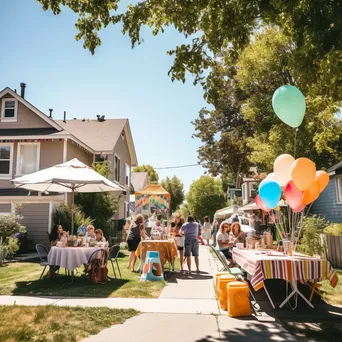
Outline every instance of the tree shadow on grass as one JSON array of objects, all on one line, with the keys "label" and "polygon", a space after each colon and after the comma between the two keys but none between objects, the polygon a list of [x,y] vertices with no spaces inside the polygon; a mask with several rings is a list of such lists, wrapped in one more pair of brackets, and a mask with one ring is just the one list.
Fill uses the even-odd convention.
[{"label": "tree shadow on grass", "polygon": [[74,281],[70,284],[70,277],[61,275],[54,279],[48,279],[29,281],[22,281],[16,282],[16,288],[12,291],[12,295],[25,296],[37,296],[70,297],[86,297],[105,298],[110,297],[112,293],[118,290],[130,280],[123,279],[110,279],[106,284],[94,284],[87,278],[75,277]]}]

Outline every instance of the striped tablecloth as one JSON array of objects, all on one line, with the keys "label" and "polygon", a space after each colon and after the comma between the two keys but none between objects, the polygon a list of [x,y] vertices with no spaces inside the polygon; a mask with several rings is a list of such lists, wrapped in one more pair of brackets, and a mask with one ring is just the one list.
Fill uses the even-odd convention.
[{"label": "striped tablecloth", "polygon": [[304,283],[310,281],[314,282],[329,279],[332,287],[336,286],[338,278],[334,270],[328,261],[324,260],[320,260],[315,258],[301,255],[290,257],[286,256],[279,252],[273,251],[271,255],[267,255],[266,252],[262,252],[255,250],[240,250],[236,248],[233,248],[233,260],[252,276],[251,283],[254,289],[257,291],[264,286],[264,279],[284,279],[288,281],[296,280]]}]

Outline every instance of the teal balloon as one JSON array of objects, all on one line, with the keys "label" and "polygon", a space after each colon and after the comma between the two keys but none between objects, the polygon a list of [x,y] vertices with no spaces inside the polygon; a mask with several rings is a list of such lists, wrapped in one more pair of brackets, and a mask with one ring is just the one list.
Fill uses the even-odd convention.
[{"label": "teal balloon", "polygon": [[305,97],[300,90],[293,86],[289,85],[283,85],[276,90],[273,95],[272,100],[272,105],[274,110],[276,114],[283,122],[292,127],[298,127],[302,123],[306,109]]},{"label": "teal balloon", "polygon": [[270,179],[264,179],[259,185],[259,195],[261,199],[265,204],[268,208],[273,209],[278,206],[278,203],[281,197],[281,188],[279,184],[275,181]]}]

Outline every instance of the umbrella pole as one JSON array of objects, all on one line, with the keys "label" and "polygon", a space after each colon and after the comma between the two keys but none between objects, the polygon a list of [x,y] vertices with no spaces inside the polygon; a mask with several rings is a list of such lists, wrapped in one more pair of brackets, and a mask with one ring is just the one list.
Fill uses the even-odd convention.
[{"label": "umbrella pole", "polygon": [[74,190],[74,186],[72,189],[72,196],[71,211],[71,235],[73,235],[74,229],[74,194],[75,196]]}]

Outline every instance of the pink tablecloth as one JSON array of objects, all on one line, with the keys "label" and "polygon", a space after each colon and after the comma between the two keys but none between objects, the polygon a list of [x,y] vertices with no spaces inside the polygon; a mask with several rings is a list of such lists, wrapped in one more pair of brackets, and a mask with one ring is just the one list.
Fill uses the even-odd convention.
[{"label": "pink tablecloth", "polygon": [[52,247],[48,255],[48,260],[49,264],[62,267],[71,271],[82,266],[83,264],[87,264],[90,257],[93,252],[97,250],[101,250],[101,247]]},{"label": "pink tablecloth", "polygon": [[336,286],[338,278],[334,270],[328,261],[300,255],[292,257],[286,256],[279,252],[271,251],[272,255],[267,255],[266,252],[261,252],[257,250],[241,250],[234,248],[232,253],[234,261],[238,264],[252,276],[251,283],[253,287],[256,291],[263,287],[265,279],[284,279],[288,281],[295,280],[302,282],[315,281],[319,281],[329,279],[332,287]]}]

